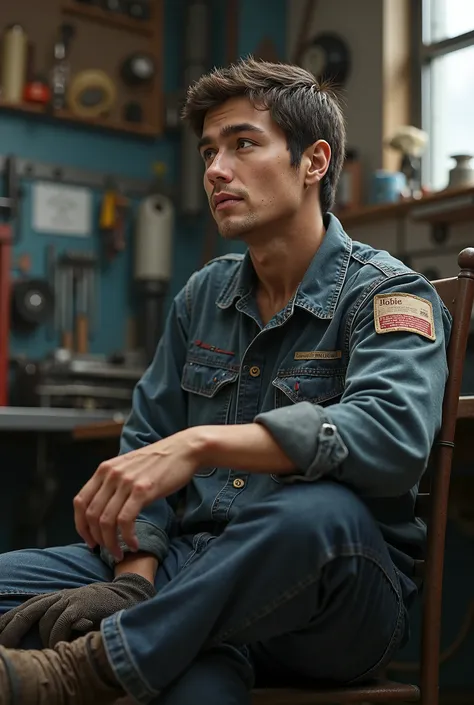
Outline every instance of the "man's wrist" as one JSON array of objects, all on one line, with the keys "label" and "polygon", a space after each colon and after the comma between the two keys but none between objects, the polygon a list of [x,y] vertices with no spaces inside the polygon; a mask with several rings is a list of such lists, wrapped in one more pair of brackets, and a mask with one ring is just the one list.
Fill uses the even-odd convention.
[{"label": "man's wrist", "polygon": [[155,577],[158,566],[158,559],[152,554],[144,552],[139,552],[137,553],[127,553],[121,562],[116,564],[114,571],[115,578],[116,577],[124,573],[135,573],[147,579],[150,583],[154,584]]},{"label": "man's wrist", "polygon": [[211,460],[215,453],[218,440],[216,430],[222,427],[207,425],[189,427],[184,432],[187,436],[186,440],[193,462],[196,466],[196,470],[202,469],[212,462]]}]

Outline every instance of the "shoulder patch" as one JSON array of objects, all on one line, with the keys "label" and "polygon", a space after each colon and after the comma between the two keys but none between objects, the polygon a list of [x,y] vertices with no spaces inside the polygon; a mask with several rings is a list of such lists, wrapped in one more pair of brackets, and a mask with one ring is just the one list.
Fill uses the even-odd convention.
[{"label": "shoulder patch", "polygon": [[376,332],[380,334],[401,331],[416,333],[433,341],[436,339],[432,304],[429,300],[403,292],[399,293],[395,292],[388,294],[377,294],[374,298],[374,316]]}]

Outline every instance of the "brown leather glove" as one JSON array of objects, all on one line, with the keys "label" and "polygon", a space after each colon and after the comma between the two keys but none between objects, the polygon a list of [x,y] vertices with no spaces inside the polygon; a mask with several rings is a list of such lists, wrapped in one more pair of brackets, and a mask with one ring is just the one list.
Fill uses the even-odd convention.
[{"label": "brown leather glove", "polygon": [[154,586],[145,578],[134,573],[123,573],[109,583],[95,583],[82,587],[38,595],[0,617],[0,645],[12,648],[17,647],[21,640],[34,625],[38,624],[41,639],[45,647],[53,648],[58,641],[69,641],[80,634],[99,629],[101,621],[108,616],[153,597],[156,593]]}]

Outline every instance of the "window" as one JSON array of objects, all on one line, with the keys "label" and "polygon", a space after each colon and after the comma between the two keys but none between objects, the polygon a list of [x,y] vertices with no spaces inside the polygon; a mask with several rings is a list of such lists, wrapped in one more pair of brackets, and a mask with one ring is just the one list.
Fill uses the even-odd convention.
[{"label": "window", "polygon": [[426,160],[425,178],[435,190],[447,187],[450,169],[455,165],[451,155],[468,154],[474,156],[474,0],[423,0],[422,21],[423,41],[421,55],[423,71],[422,84],[422,126],[430,134],[430,145]]}]

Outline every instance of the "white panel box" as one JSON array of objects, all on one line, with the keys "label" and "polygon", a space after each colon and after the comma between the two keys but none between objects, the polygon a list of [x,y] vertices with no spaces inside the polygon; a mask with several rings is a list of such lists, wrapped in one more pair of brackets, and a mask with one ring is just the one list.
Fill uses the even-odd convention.
[{"label": "white panel box", "polygon": [[70,236],[90,236],[92,228],[92,194],[90,190],[83,187],[67,186],[60,184],[54,184],[46,182],[37,182],[33,187],[32,228],[38,232]]}]

